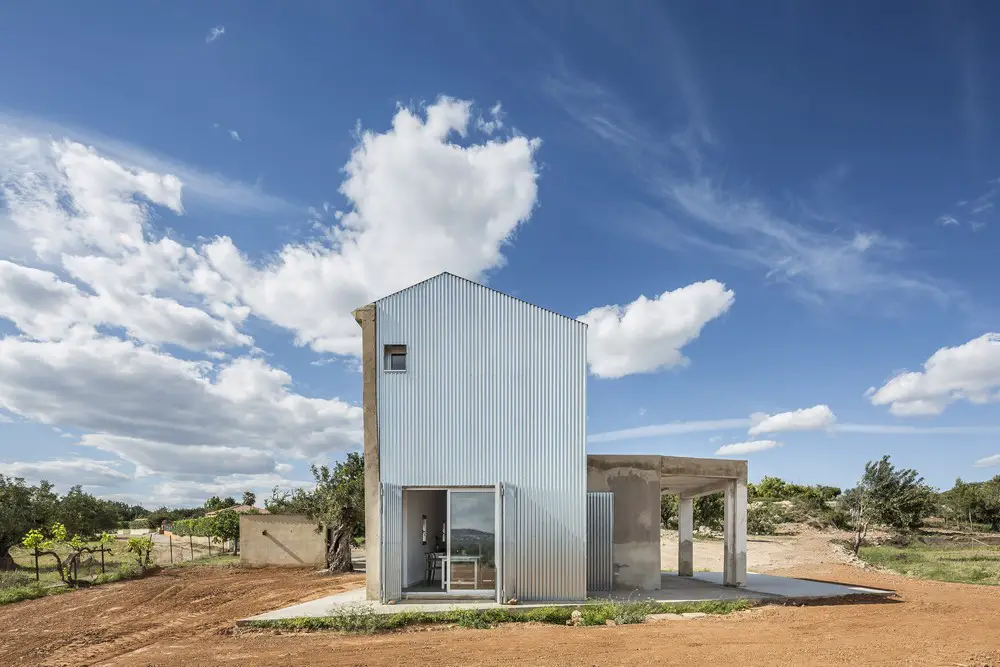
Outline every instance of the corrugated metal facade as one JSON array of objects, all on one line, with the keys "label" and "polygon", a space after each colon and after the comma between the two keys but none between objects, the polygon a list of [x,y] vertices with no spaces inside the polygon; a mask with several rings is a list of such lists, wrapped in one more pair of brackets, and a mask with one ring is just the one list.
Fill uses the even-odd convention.
[{"label": "corrugated metal facade", "polygon": [[[382,589],[380,595],[381,601],[398,600],[402,593],[402,544],[403,540],[402,529],[403,502],[401,485],[382,483],[380,495],[381,515],[381,546],[380,565],[382,569],[380,578]],[[395,563],[399,566],[386,567],[386,563]]]},{"label": "corrugated metal facade", "polygon": [[[381,482],[405,486],[505,486],[504,549],[504,586],[507,596],[527,600],[581,600],[586,594],[586,328],[583,324],[447,273],[375,302],[378,351],[378,414]],[[407,345],[407,371],[384,372],[383,348],[395,344]]]},{"label": "corrugated metal facade", "polygon": [[613,521],[613,509],[614,495],[610,492],[587,492],[587,591],[611,591],[613,584],[613,560],[612,555]]}]

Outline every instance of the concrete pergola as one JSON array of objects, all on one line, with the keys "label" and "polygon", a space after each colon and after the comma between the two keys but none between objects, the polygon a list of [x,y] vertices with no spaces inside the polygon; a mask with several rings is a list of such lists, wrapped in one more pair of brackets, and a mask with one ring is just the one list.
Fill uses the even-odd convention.
[{"label": "concrete pergola", "polygon": [[612,553],[615,587],[654,590],[662,587],[660,555],[660,501],[664,492],[678,496],[678,524],[679,538],[678,575],[689,577],[694,575],[693,548],[693,500],[698,497],[720,492],[725,493],[724,514],[724,559],[723,583],[728,586],[746,585],[747,481],[747,461],[649,455],[588,455],[587,490],[614,493],[614,519]]},{"label": "concrete pergola", "polygon": [[661,458],[661,493],[669,493],[678,496],[678,576],[694,576],[693,549],[693,502],[695,498],[720,492],[724,492],[724,559],[723,584],[729,586],[744,586],[746,582],[747,516],[747,461],[737,461],[665,456]]}]

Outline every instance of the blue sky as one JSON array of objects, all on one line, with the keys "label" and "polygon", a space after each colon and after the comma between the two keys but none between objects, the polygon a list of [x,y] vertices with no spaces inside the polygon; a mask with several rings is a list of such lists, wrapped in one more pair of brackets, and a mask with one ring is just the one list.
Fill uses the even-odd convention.
[{"label": "blue sky", "polygon": [[754,480],[768,473],[807,483],[852,484],[867,461],[887,453],[939,486],[1000,473],[1000,339],[992,274],[997,245],[999,48],[988,36],[996,11],[989,3],[767,3],[509,3],[488,7],[462,2],[262,4],[225,3],[82,7],[8,6],[0,10],[0,60],[18,65],[0,70],[0,386],[0,471],[67,484],[78,479],[102,495],[176,503],[307,480],[309,461],[335,459],[360,443],[360,388],[351,308],[440,271],[451,270],[548,308],[591,321],[590,451],[713,456],[723,445],[742,445]]}]

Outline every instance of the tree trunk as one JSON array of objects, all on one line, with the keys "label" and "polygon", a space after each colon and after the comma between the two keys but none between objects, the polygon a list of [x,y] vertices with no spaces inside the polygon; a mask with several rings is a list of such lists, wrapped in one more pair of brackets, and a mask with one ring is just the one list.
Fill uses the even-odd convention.
[{"label": "tree trunk", "polygon": [[344,526],[339,526],[332,530],[330,543],[327,556],[328,568],[331,572],[353,572],[353,566],[350,547],[352,530],[346,530]]},{"label": "tree trunk", "polygon": [[0,553],[0,571],[8,570],[12,570],[17,569],[13,559],[10,554],[5,551],[2,553]]}]

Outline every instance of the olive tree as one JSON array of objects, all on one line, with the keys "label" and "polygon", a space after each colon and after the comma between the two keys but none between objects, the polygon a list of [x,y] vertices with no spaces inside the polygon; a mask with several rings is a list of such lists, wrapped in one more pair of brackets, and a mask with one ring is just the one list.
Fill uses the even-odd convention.
[{"label": "olive tree", "polygon": [[331,535],[328,547],[327,562],[329,570],[336,572],[353,571],[351,555],[351,544],[354,537],[363,535],[365,513],[364,496],[364,463],[362,454],[348,453],[345,461],[335,464],[332,470],[327,466],[310,466],[317,486],[310,490],[298,489],[291,493],[274,490],[271,498],[265,501],[265,509],[276,514],[303,513],[317,521],[319,530],[330,529]]},{"label": "olive tree", "polygon": [[925,518],[932,512],[934,505],[934,492],[913,469],[897,469],[890,463],[890,458],[887,454],[878,461],[871,461],[866,464],[864,473],[857,486],[840,496],[842,505],[851,515],[854,527],[853,554],[857,554],[871,525],[878,524],[898,530],[911,530],[920,526]]}]

